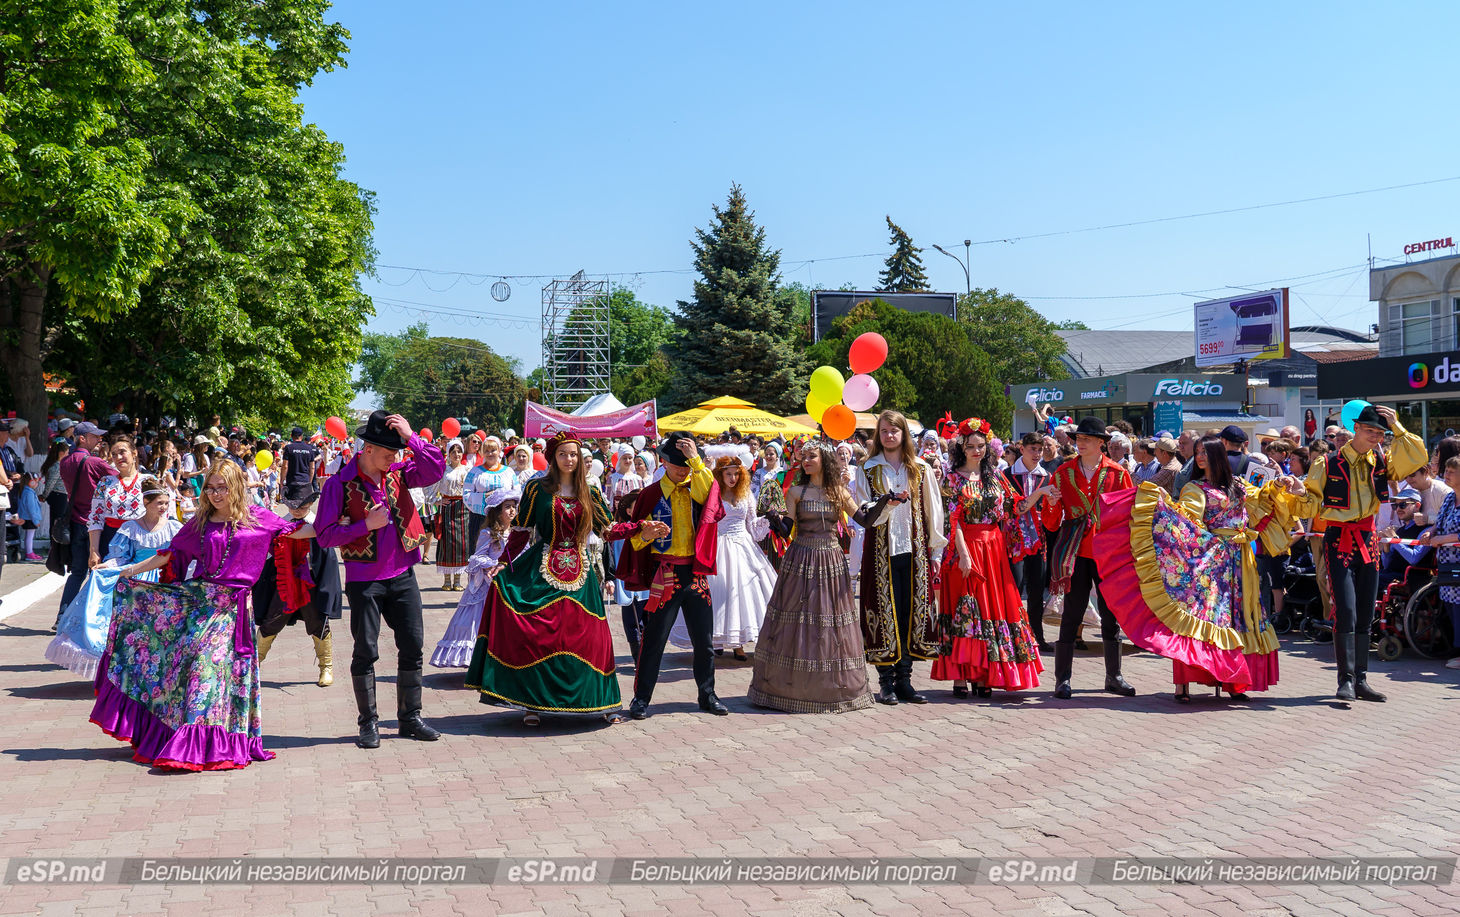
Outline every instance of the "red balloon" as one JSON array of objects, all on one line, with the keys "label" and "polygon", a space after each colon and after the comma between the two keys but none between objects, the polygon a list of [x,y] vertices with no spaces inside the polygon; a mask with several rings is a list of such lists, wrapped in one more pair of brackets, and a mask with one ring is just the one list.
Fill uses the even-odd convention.
[{"label": "red balloon", "polygon": [[532,467],[537,471],[545,471],[548,466],[547,458],[541,453],[534,453],[532,460]]},{"label": "red balloon", "polygon": [[432,442],[434,438],[432,431],[428,428],[422,428],[419,432],[419,436],[424,440],[428,442]]},{"label": "red balloon", "polygon": [[828,407],[822,417],[821,426],[826,435],[836,440],[844,440],[852,436],[856,430],[856,418],[853,412],[845,405],[839,404]]},{"label": "red balloon", "polygon": [[332,416],[327,419],[325,426],[327,432],[336,439],[341,440],[345,440],[349,434],[344,420],[336,416]]},{"label": "red balloon", "polygon": [[461,427],[459,420],[453,417],[448,417],[442,421],[440,428],[443,435],[449,438],[453,438],[459,435]]},{"label": "red balloon", "polygon": [[855,374],[868,374],[880,368],[884,363],[888,354],[888,344],[883,336],[875,332],[867,332],[854,339],[849,352],[849,365]]}]

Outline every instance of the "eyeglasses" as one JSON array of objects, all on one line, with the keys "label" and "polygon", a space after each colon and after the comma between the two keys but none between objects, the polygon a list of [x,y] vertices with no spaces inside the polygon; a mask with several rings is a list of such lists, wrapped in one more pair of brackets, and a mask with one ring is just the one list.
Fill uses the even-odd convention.
[{"label": "eyeglasses", "polygon": [[230,489],[226,486],[220,487],[207,487],[203,488],[203,493],[210,495],[224,495],[229,493]]}]

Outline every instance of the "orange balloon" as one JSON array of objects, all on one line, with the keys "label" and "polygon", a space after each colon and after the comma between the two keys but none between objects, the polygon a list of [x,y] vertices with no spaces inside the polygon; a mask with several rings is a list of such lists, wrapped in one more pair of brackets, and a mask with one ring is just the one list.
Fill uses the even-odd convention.
[{"label": "orange balloon", "polygon": [[461,427],[460,422],[457,418],[449,417],[444,419],[440,425],[441,434],[449,438],[453,438],[459,435]]},{"label": "orange balloon", "polygon": [[434,438],[432,431],[428,428],[422,428],[419,432],[420,437],[427,442],[432,442]]},{"label": "orange balloon", "polygon": [[846,405],[838,404],[827,408],[821,419],[821,426],[826,435],[837,440],[846,440],[856,432],[856,416]]},{"label": "orange balloon", "polygon": [[343,440],[347,438],[348,434],[348,430],[344,421],[340,418],[336,416],[330,416],[325,423],[326,431],[337,440]]}]

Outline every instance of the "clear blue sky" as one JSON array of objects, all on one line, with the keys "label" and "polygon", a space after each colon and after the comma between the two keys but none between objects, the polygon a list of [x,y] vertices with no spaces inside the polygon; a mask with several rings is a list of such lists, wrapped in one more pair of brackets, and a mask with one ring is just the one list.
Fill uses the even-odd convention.
[{"label": "clear blue sky", "polygon": [[[391,3],[350,0],[332,11],[353,33],[348,69],[324,75],[303,94],[308,117],[346,146],[349,177],[378,194],[378,263],[487,274],[619,274],[647,301],[670,306],[691,293],[689,237],[738,181],[784,262],[784,278],[826,287],[872,284],[889,247],[884,215],[889,213],[921,246],[935,288],[962,291],[963,270],[930,247],[1047,233],[1460,176],[1460,128],[1452,102],[1460,8],[1455,3],[1261,3],[1225,9],[1184,4],[764,3]],[[1191,302],[1224,294],[1222,286],[1293,282],[1294,324],[1323,322],[1363,329],[1376,319],[1363,270],[1368,232],[1377,257],[1400,258],[1404,243],[1460,233],[1460,181],[1283,207],[973,247],[973,283],[1023,296],[1052,319],[1080,318],[1093,327],[1189,328]],[[487,281],[383,268],[364,286],[378,301],[372,330],[393,331],[426,317],[434,333],[477,337],[531,369],[539,362],[540,279],[513,280],[510,300],[493,302]],[[507,318],[491,321],[418,314],[391,302]]]}]

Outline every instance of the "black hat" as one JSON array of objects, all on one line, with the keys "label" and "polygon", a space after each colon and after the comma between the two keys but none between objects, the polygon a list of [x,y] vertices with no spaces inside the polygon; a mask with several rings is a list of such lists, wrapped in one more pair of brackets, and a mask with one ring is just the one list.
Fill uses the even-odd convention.
[{"label": "black hat", "polygon": [[305,432],[303,428],[297,425],[291,428],[290,434],[292,438],[302,437]]},{"label": "black hat", "polygon": [[290,510],[296,510],[306,507],[315,501],[319,495],[318,489],[312,485],[307,484],[287,494],[282,501]]},{"label": "black hat", "polygon": [[1365,424],[1387,430],[1391,429],[1389,423],[1377,410],[1372,403],[1365,405],[1354,420],[1354,425]]},{"label": "black hat", "polygon": [[1244,443],[1249,440],[1248,434],[1235,424],[1229,424],[1222,429],[1219,435],[1221,439],[1231,442]]},{"label": "black hat", "polygon": [[1086,417],[1081,419],[1074,432],[1074,436],[1093,436],[1108,441],[1112,436],[1106,431],[1104,423],[1095,417]]},{"label": "black hat", "polygon": [[686,431],[674,431],[669,434],[665,440],[659,447],[657,451],[665,463],[680,466],[688,466],[687,458],[680,449],[678,443],[687,440],[693,441],[693,435]]},{"label": "black hat", "polygon": [[387,425],[388,414],[383,410],[375,410],[370,415],[366,423],[355,430],[355,436],[368,443],[397,451],[407,448],[407,443],[398,432]]}]

